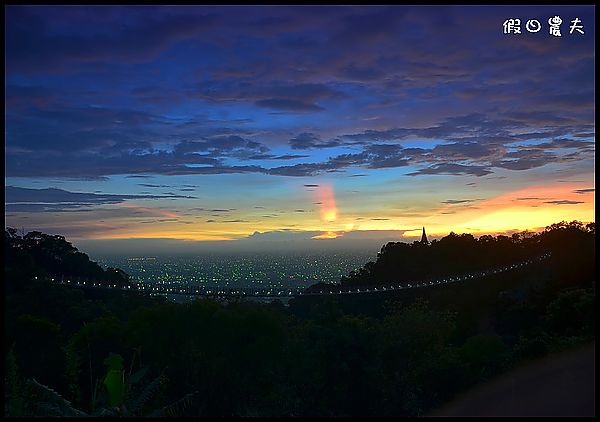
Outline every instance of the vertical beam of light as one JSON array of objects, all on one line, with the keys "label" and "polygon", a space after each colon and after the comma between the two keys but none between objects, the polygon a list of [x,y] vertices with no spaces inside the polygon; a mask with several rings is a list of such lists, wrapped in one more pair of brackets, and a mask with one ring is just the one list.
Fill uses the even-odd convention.
[{"label": "vertical beam of light", "polygon": [[332,185],[328,183],[320,185],[316,191],[316,195],[317,199],[320,204],[320,213],[322,221],[327,223],[331,223],[336,221],[338,217],[338,212],[335,201],[334,191]]}]

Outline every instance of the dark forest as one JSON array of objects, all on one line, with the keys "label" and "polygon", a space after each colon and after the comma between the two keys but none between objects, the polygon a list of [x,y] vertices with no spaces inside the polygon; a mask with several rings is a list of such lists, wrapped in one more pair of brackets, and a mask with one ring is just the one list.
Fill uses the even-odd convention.
[{"label": "dark forest", "polygon": [[298,297],[285,306],[277,301],[267,304],[199,299],[189,304],[173,304],[165,298],[117,291],[90,291],[58,286],[50,281],[55,276],[90,277],[124,285],[130,281],[123,271],[113,268],[103,269],[61,237],[32,232],[20,236],[15,229],[5,229],[4,315],[5,319],[5,416],[153,416],[415,416],[428,414],[461,393],[519,365],[553,353],[584,346],[595,340],[595,225],[575,222],[553,224],[540,233],[523,232],[510,236],[449,235],[432,243],[389,243],[382,248],[376,261],[341,279],[341,286],[375,286],[382,281],[424,279],[473,271],[547,253],[550,257],[517,270],[455,284],[367,295]]}]

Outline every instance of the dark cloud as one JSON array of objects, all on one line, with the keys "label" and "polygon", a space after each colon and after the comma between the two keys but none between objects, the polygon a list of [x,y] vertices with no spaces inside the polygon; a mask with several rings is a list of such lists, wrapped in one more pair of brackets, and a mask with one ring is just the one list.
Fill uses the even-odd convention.
[{"label": "dark cloud", "polygon": [[129,110],[116,110],[98,107],[55,107],[51,109],[42,109],[34,108],[25,113],[6,112],[6,138],[7,152],[16,147],[20,150],[41,152],[45,151],[60,152],[76,152],[81,151],[96,152],[110,152],[116,146],[118,151],[137,150],[146,150],[152,148],[152,144],[147,140],[141,138],[158,140],[157,134],[150,127],[164,127],[167,123],[157,116],[146,112]]},{"label": "dark cloud", "polygon": [[469,159],[478,159],[492,155],[492,149],[477,142],[465,142],[461,143],[444,144],[435,146],[432,151],[432,154],[445,158],[458,159],[458,160]]},{"label": "dark cloud", "polygon": [[404,153],[404,149],[400,145],[382,144],[368,145],[364,150],[365,160],[367,163],[367,167],[375,169],[397,167],[402,167],[409,164],[409,157]]},{"label": "dark cloud", "polygon": [[559,161],[559,156],[553,153],[543,151],[539,151],[535,149],[525,149],[514,152],[507,152],[504,156],[502,160],[493,161],[492,166],[513,170],[527,170],[529,169],[543,166],[549,163]]},{"label": "dark cloud", "polygon": [[207,209],[199,207],[193,207],[195,208],[190,208],[190,211],[210,212],[215,213],[226,213],[237,210],[232,208],[230,209]]},{"label": "dark cloud", "polygon": [[38,189],[24,188],[12,186],[6,186],[5,191],[5,203],[7,208],[24,212],[58,211],[110,204],[118,204],[133,199],[147,199],[194,198],[189,196],[171,195],[135,195],[105,194],[74,192],[54,188]]},{"label": "dark cloud", "polygon": [[394,167],[401,167],[409,165],[409,159],[403,152],[401,145],[378,144],[366,146],[362,152],[355,154],[342,154],[334,157],[330,157],[326,162],[318,163],[309,163],[278,167],[266,170],[268,174],[284,175],[291,176],[310,176],[325,172],[340,171],[351,166],[363,166],[374,169]]},{"label": "dark cloud", "polygon": [[168,185],[164,185],[148,184],[137,184],[140,186],[154,188],[168,188],[173,186]]},{"label": "dark cloud", "polygon": [[94,172],[100,175],[115,175],[127,173],[136,173],[160,175],[224,174],[245,173],[260,173],[265,171],[261,166],[250,166],[226,165],[220,164],[221,160],[215,158],[192,153],[180,155],[170,152],[161,151],[147,154],[122,154],[112,157],[90,154],[63,154],[61,158],[70,164],[65,166],[58,162],[48,160],[45,156],[16,155],[7,160],[7,172],[13,177],[72,177],[76,175],[88,175]]},{"label": "dark cloud", "polygon": [[[195,38],[212,27],[218,20],[215,15],[201,14],[198,10],[188,9],[186,13],[172,14],[157,13],[153,10],[138,21],[120,22],[119,14],[112,11],[103,11],[101,7],[79,8],[50,8],[42,10],[29,7],[13,7],[7,8],[6,51],[8,71],[36,72],[54,70],[72,73],[74,64],[103,63],[115,60],[131,63],[147,62],[180,40]],[[66,33],[52,33],[48,20],[65,19],[76,28]],[[84,31],[94,23],[103,26],[108,30],[96,32],[95,36],[90,36]],[[122,14],[137,14],[135,9],[120,9]],[[74,20],[67,20],[70,15]]]},{"label": "dark cloud", "polygon": [[286,155],[273,156],[269,157],[269,159],[278,160],[291,160],[295,159],[306,158],[310,157],[309,155],[291,154],[284,154]]},{"label": "dark cloud", "polygon": [[290,99],[272,98],[261,100],[255,102],[256,106],[286,111],[301,112],[309,112],[322,111],[325,109],[317,105],[296,100]]},{"label": "dark cloud", "polygon": [[328,148],[339,146],[341,143],[335,140],[331,141],[322,142],[318,136],[312,133],[305,132],[298,135],[290,140],[289,143],[292,149],[301,150]]},{"label": "dark cloud", "polygon": [[595,188],[587,188],[585,189],[579,189],[572,191],[575,193],[580,194],[584,194],[588,193],[595,192]]},{"label": "dark cloud", "polygon": [[535,197],[520,197],[515,199],[517,201],[524,201],[537,200],[541,200],[545,198]]},{"label": "dark cloud", "polygon": [[58,97],[48,88],[41,86],[30,86],[16,85],[8,84],[5,89],[5,107],[14,110],[25,110],[31,107],[42,109],[54,105]]},{"label": "dark cloud", "polygon": [[155,220],[155,222],[160,223],[165,222],[169,222],[178,221],[178,219],[172,218],[168,218],[164,219],[159,219]]},{"label": "dark cloud", "polygon": [[457,164],[446,163],[444,164],[437,164],[427,168],[421,169],[415,172],[406,174],[410,176],[425,175],[443,174],[456,175],[472,175],[480,177],[492,173],[492,172],[489,168],[481,166],[472,166]]},{"label": "dark cloud", "polygon": [[213,136],[202,141],[183,141],[174,146],[174,155],[183,158],[193,158],[198,156],[203,157],[221,157],[225,156],[232,157],[242,157],[266,152],[270,149],[260,143],[252,140],[245,139],[240,136],[234,135],[221,135],[217,136]]},{"label": "dark cloud", "polygon": [[552,201],[545,201],[544,203],[556,205],[572,205],[577,204],[584,203],[583,201],[563,200],[554,200]]},{"label": "dark cloud", "polygon": [[376,80],[383,76],[382,70],[376,68],[370,67],[364,67],[358,66],[354,64],[350,64],[339,70],[339,76],[345,79],[356,81],[371,81]]},{"label": "dark cloud", "polygon": [[[525,171],[550,164],[575,163],[593,158],[595,145],[594,96],[594,37],[563,37],[559,46],[534,37],[507,37],[498,32],[498,20],[505,12],[499,7],[277,7],[69,7],[9,6],[6,10],[6,177],[104,178],[114,175],[147,178],[153,175],[258,174],[300,177],[353,169],[410,168],[409,176],[432,174],[484,176],[498,169]],[[582,17],[590,34],[594,33],[593,7],[560,6],[560,14]],[[271,167],[271,160],[306,160],[307,162]],[[540,13],[538,7],[521,8],[523,15]],[[335,148],[335,156],[322,151]],[[311,154],[291,154],[300,149]]]},{"label": "dark cloud", "polygon": [[477,200],[473,199],[467,199],[457,200],[451,199],[449,200],[443,201],[440,203],[450,205],[458,204],[475,202]]},{"label": "dark cloud", "polygon": [[266,174],[284,176],[312,176],[327,171],[335,171],[337,170],[336,166],[329,163],[304,163],[290,166],[282,166],[263,170]]},{"label": "dark cloud", "polygon": [[574,148],[578,149],[583,148],[593,148],[596,144],[593,142],[587,141],[583,141],[564,138],[566,139],[555,139],[550,142],[546,142],[538,144],[528,145],[527,144],[527,148],[532,149],[538,149],[542,150],[553,149],[567,149]]},{"label": "dark cloud", "polygon": [[231,102],[251,102],[258,106],[278,110],[294,112],[305,112],[324,111],[323,107],[316,104],[318,100],[346,98],[344,94],[324,84],[305,83],[297,84],[277,83],[261,84],[260,79],[252,82],[237,83],[239,82],[205,81],[198,84],[194,90],[189,93],[190,96],[218,102],[226,101]]}]

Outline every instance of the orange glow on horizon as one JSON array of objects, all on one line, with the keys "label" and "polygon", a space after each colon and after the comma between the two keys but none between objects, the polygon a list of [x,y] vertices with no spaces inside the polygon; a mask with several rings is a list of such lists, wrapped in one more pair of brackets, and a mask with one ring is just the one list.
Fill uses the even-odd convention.
[{"label": "orange glow on horizon", "polygon": [[[137,211],[132,215],[128,211],[120,221],[111,220],[108,213],[93,221],[83,218],[75,219],[76,214],[66,215],[53,223],[52,230],[59,232],[62,228],[88,232],[86,239],[156,239],[161,238],[194,241],[232,241],[249,237],[257,230],[264,233],[281,230],[290,230],[296,232],[310,232],[314,240],[344,238],[350,240],[356,238],[350,233],[377,231],[398,231],[398,241],[419,240],[424,225],[429,237],[443,237],[451,232],[472,234],[477,237],[485,234],[496,235],[528,230],[539,231],[554,223],[577,220],[586,223],[595,221],[593,192],[575,193],[591,184],[557,183],[550,185],[538,185],[517,189],[484,199],[483,193],[466,196],[460,193],[428,198],[424,203],[415,204],[411,198],[402,198],[410,207],[394,207],[394,203],[377,204],[369,209],[353,209],[353,202],[345,202],[345,212],[340,216],[336,203],[333,185],[321,182],[319,188],[312,191],[311,202],[315,204],[302,213],[292,211],[278,214],[276,218],[263,218],[260,214],[268,211],[248,211],[242,208],[228,221],[201,216],[190,216],[179,209],[173,211],[124,203],[115,206]],[[474,198],[447,204],[439,204],[446,198]],[[289,208],[303,207],[303,203],[299,202]],[[163,219],[148,219],[149,216],[163,217]]]},{"label": "orange glow on horizon", "polygon": [[327,231],[319,235],[313,236],[312,239],[335,239],[341,237],[343,237],[343,233],[340,233],[331,231]]},{"label": "orange glow on horizon", "polygon": [[466,230],[473,233],[486,232],[504,232],[512,230],[530,230],[542,227],[565,220],[594,221],[594,201],[585,200],[587,196],[573,192],[581,186],[562,184],[550,186],[533,186],[509,192],[499,196],[477,203],[478,209],[467,210],[461,214],[461,222],[456,222],[454,231],[461,230]]}]

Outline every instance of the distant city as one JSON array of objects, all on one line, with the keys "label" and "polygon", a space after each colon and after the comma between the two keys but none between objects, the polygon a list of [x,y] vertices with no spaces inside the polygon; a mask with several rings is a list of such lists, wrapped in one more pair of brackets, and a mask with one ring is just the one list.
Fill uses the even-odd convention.
[{"label": "distant city", "polygon": [[303,288],[319,282],[332,283],[339,282],[341,277],[361,267],[367,262],[376,258],[374,253],[342,252],[320,253],[308,252],[304,254],[245,254],[227,255],[219,254],[195,256],[157,256],[103,257],[94,259],[104,268],[111,267],[121,268],[130,275],[131,281],[138,282],[178,283],[196,285],[209,285],[217,287],[247,287],[254,286],[280,288]]}]

